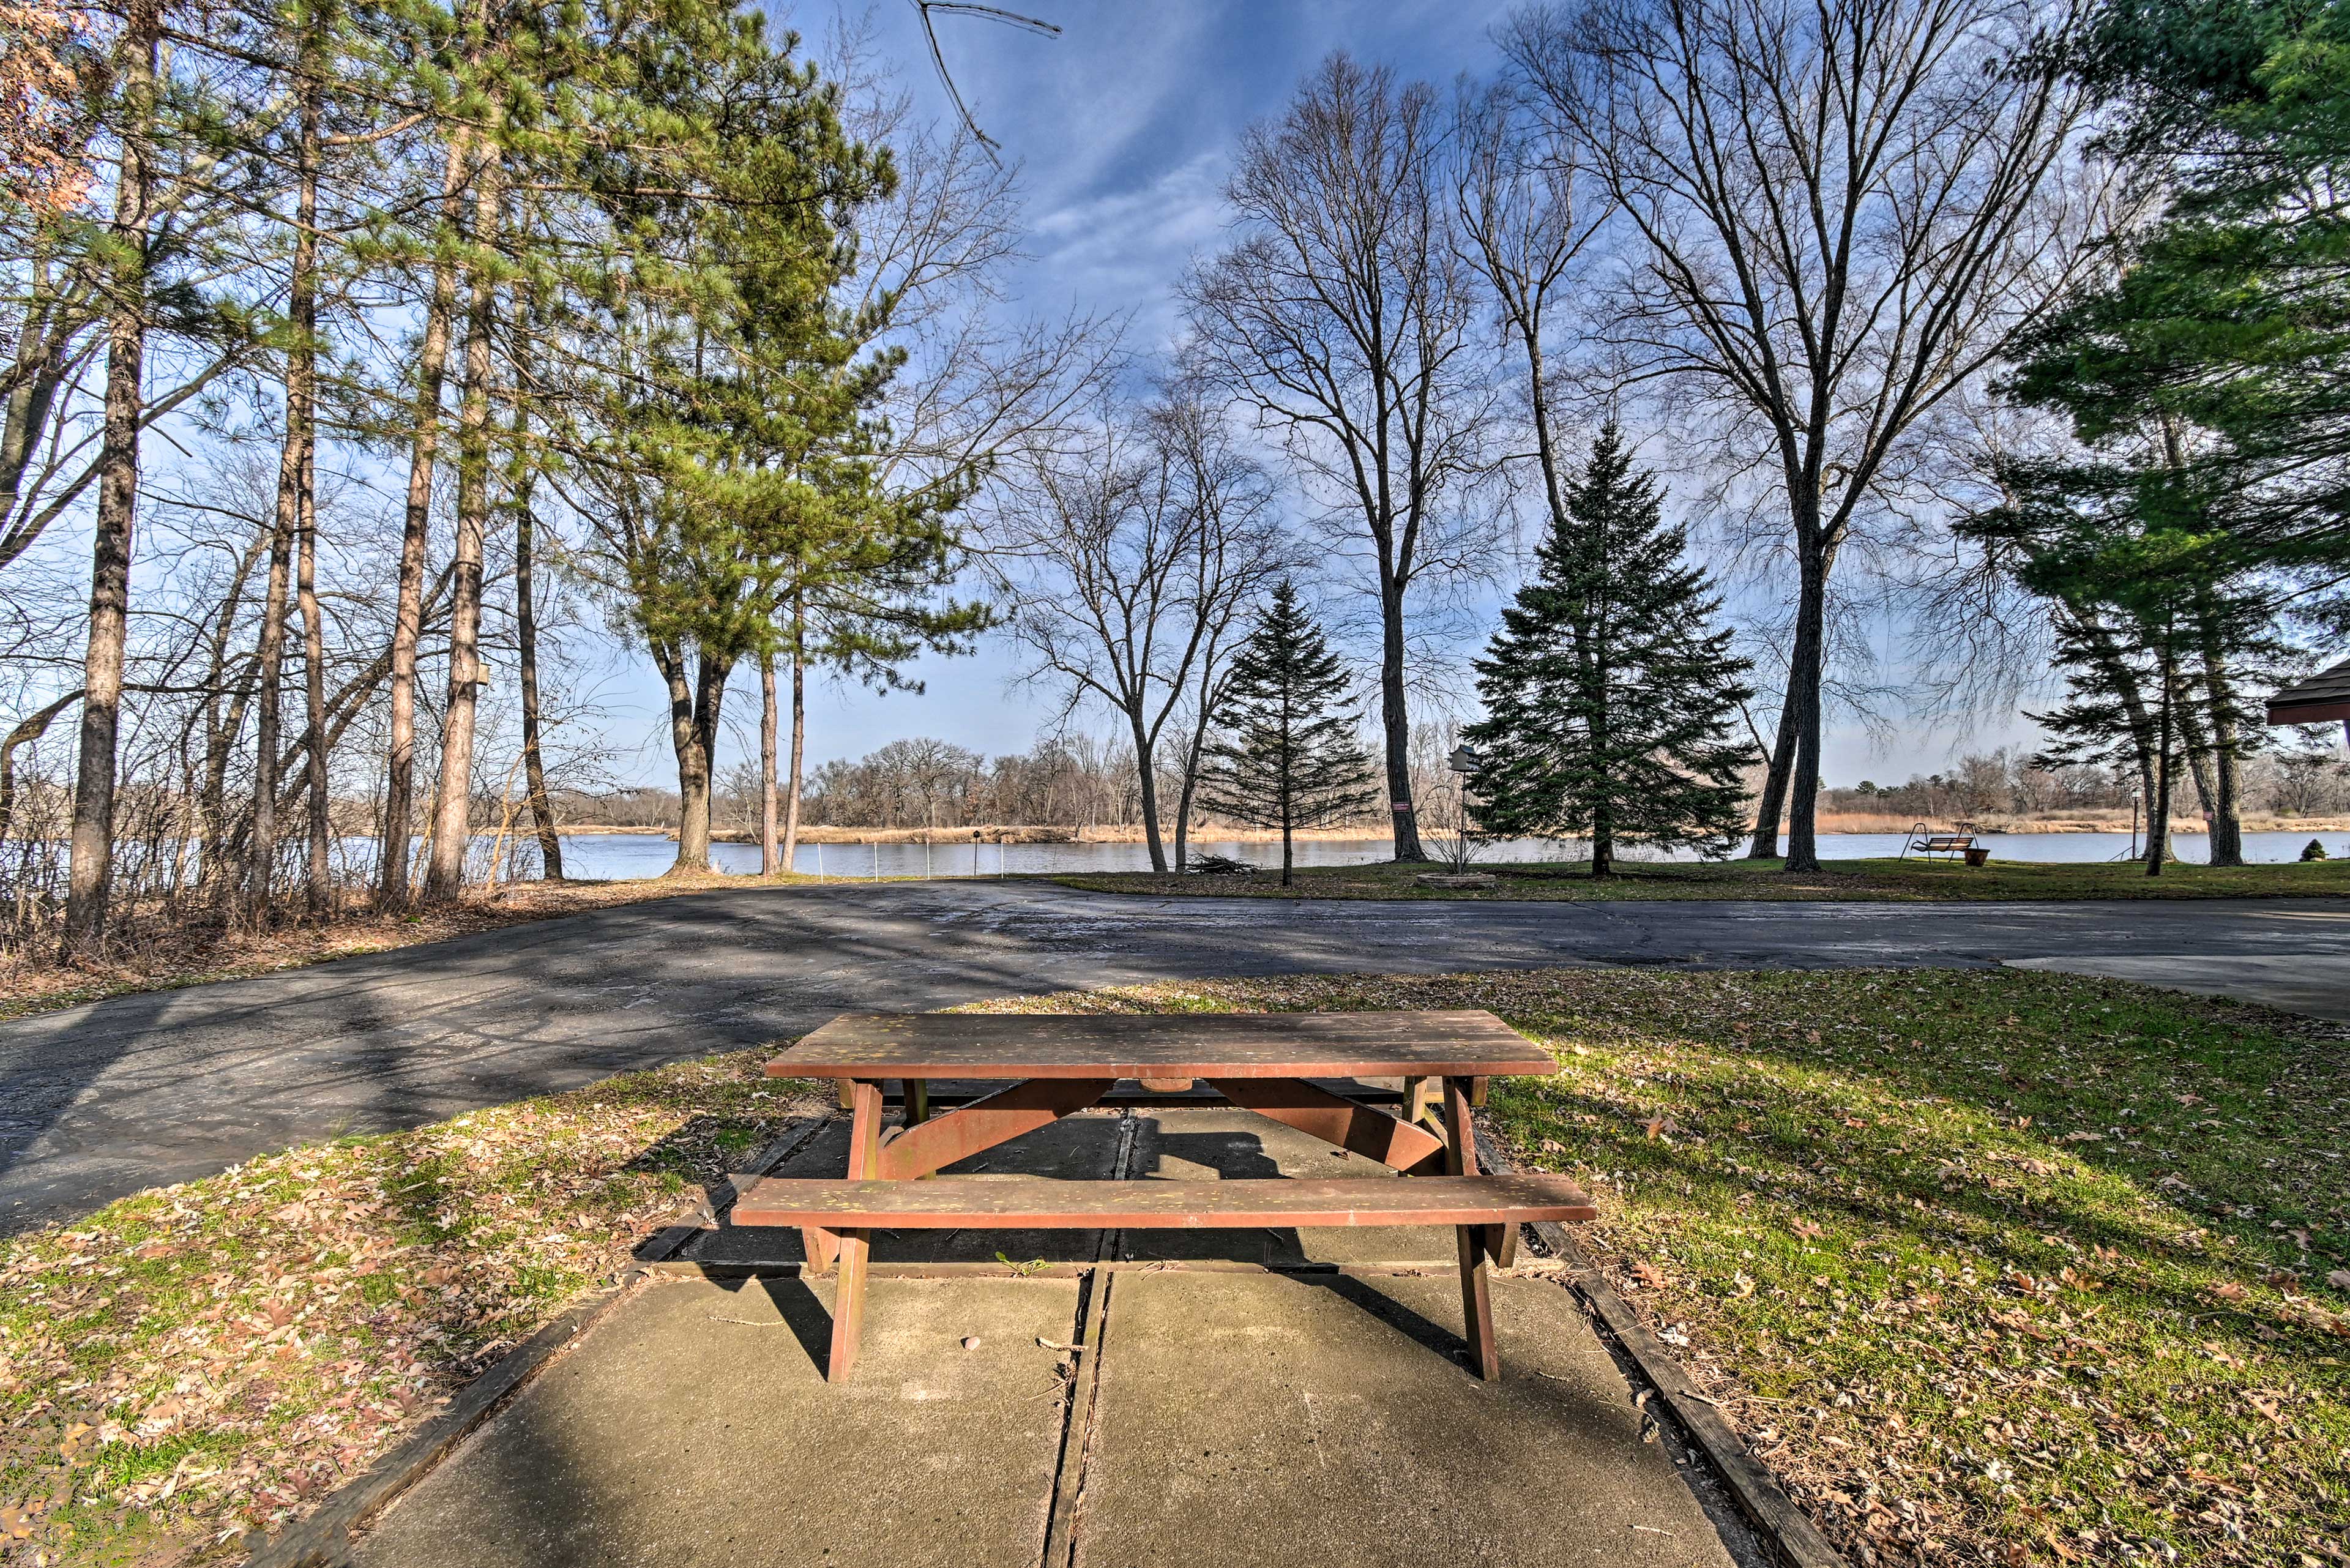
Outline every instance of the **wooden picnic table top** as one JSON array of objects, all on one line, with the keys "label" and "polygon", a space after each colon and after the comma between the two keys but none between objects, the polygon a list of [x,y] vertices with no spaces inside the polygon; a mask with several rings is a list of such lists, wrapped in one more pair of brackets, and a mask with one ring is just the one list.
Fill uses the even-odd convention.
[{"label": "wooden picnic table top", "polygon": [[848,1079],[1172,1079],[1460,1077],[1555,1074],[1555,1060],[1486,1011],[1232,1014],[843,1014],[813,1032],[766,1065],[770,1076]]}]

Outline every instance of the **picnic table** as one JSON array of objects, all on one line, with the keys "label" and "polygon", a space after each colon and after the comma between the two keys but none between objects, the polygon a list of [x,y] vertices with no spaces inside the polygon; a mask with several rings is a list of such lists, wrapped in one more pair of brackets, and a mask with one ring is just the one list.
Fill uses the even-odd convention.
[{"label": "picnic table", "polygon": [[[1469,1116],[1491,1076],[1555,1074],[1556,1062],[1487,1012],[1246,1014],[846,1014],[824,1024],[766,1065],[772,1076],[840,1080],[854,1117],[845,1178],[746,1178],[737,1182],[735,1225],[798,1227],[811,1274],[837,1272],[827,1378],[843,1380],[856,1363],[872,1231],[922,1229],[1231,1229],[1426,1224],[1456,1229],[1466,1341],[1481,1376],[1499,1376],[1486,1265],[1510,1266],[1522,1221],[1592,1219],[1590,1199],[1565,1177],[1481,1172]],[[935,1176],[944,1168],[1096,1105],[1124,1081],[1169,1096],[1203,1085],[1226,1101],[1382,1164],[1409,1178],[1075,1181],[1035,1176]],[[932,1084],[1007,1080],[1006,1086],[931,1116]],[[1361,1080],[1402,1079],[1401,1116],[1359,1098]],[[884,1088],[903,1085],[904,1122],[884,1128]]]}]

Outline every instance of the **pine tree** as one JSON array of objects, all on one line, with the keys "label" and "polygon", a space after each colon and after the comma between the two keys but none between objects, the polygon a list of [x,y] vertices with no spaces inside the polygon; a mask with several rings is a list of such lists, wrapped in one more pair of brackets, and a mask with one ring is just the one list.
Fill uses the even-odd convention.
[{"label": "pine tree", "polygon": [[1727,736],[1737,706],[1752,693],[1742,681],[1750,663],[1731,654],[1728,631],[1709,629],[1720,603],[1704,571],[1685,561],[1686,530],[1666,523],[1654,475],[1636,471],[1613,423],[1603,429],[1582,477],[1569,487],[1565,513],[1537,553],[1538,575],[1521,589],[1477,670],[1488,717],[1465,732],[1480,759],[1471,779],[1483,827],[1505,835],[1590,837],[1594,877],[1611,876],[1617,842],[1630,839],[1662,847],[1694,846],[1711,857],[1728,853],[1743,829],[1746,794],[1739,775],[1754,753]]},{"label": "pine tree", "polygon": [[1219,741],[1209,748],[1201,791],[1208,809],[1255,826],[1278,826],[1282,833],[1282,886],[1293,881],[1295,828],[1372,802],[1373,768],[1344,717],[1332,710],[1349,683],[1337,659],[1328,650],[1321,629],[1299,605],[1293,582],[1282,580],[1233,663]]}]

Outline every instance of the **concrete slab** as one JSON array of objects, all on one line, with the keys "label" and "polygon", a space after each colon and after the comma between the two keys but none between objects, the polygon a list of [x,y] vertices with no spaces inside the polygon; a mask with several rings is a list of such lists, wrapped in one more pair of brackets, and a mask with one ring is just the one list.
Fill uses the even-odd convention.
[{"label": "concrete slab", "polygon": [[1057,1355],[1035,1339],[1071,1340],[1078,1294],[1074,1280],[874,1281],[857,1377],[837,1388],[821,1381],[830,1301],[793,1279],[723,1287],[697,1282],[659,1285],[624,1304],[390,1510],[355,1551],[362,1568],[551,1568],[555,1565],[808,1563],[1032,1568],[1038,1561],[1064,1419]]},{"label": "concrete slab", "polygon": [[[1048,1520],[1069,1524],[1049,1542],[1055,1568],[1220,1568],[1296,1558],[1377,1568],[1443,1561],[1517,1568],[1604,1563],[1610,1568],[1726,1568],[1732,1561],[1671,1456],[1647,1442],[1625,1381],[1567,1292],[1549,1278],[1497,1277],[1493,1297],[1506,1376],[1488,1386],[1465,1371],[1451,1231],[1305,1232],[1324,1254],[1389,1263],[1399,1273],[1120,1270],[1072,1278],[879,1278],[869,1284],[864,1348],[851,1381],[824,1383],[833,1284],[794,1278],[665,1283],[627,1301],[390,1510],[355,1551],[360,1568],[819,1563],[840,1568],[1027,1568],[1046,1559]],[[993,1153],[993,1168],[1097,1179],[1243,1179],[1330,1168],[1372,1178],[1381,1168],[1229,1107],[1079,1116]],[[1296,1261],[1296,1232],[1138,1232],[1130,1240],[1196,1261]],[[796,1236],[721,1231],[702,1254],[795,1247]],[[1096,1324],[1098,1373],[1048,1345],[1085,1343]],[[794,1168],[837,1169],[841,1149],[817,1143]],[[907,1257],[931,1237],[908,1232],[894,1249]],[[991,1258],[1003,1238],[981,1232],[975,1242]]]},{"label": "concrete slab", "polygon": [[1095,1430],[1076,1532],[1076,1562],[1090,1568],[1256,1568],[1272,1560],[1344,1563],[1349,1568],[1420,1568],[1430,1562],[1528,1568],[1603,1563],[1611,1568],[1730,1568],[1731,1558],[1664,1449],[1644,1441],[1626,1385],[1564,1287],[1545,1279],[1497,1278],[1493,1299],[1505,1376],[1486,1385],[1460,1366],[1458,1282],[1449,1274],[1387,1277],[1120,1272],[1111,1284]]},{"label": "concrete slab", "polygon": [[2218,995],[2325,1019],[2350,1021],[2350,955],[2303,951],[2265,954],[2184,953],[2154,955],[2050,957],[2006,961],[2010,967],[2114,978],[2199,994]]}]

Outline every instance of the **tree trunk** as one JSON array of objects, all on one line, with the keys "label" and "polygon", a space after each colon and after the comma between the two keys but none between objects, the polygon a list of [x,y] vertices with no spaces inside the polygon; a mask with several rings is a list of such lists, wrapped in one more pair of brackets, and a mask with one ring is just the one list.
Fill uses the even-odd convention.
[{"label": "tree trunk", "polygon": [[314,441],[306,438],[300,537],[296,581],[297,607],[302,618],[305,664],[306,731],[309,751],[307,761],[307,907],[314,917],[328,912],[332,904],[331,863],[332,827],[329,775],[323,615],[316,587],[317,527]]},{"label": "tree trunk", "polygon": [[[1595,880],[1609,878],[1613,874],[1613,802],[1605,789],[1596,792],[1592,804],[1592,877]],[[1595,758],[1605,759],[1607,753],[1609,730],[1604,701],[1593,709],[1590,741]],[[1466,813],[1464,801],[1464,833]]]},{"label": "tree trunk", "polygon": [[[435,264],[420,350],[412,443],[407,487],[392,643],[383,838],[380,853],[379,903],[385,909],[403,909],[409,901],[409,854],[414,808],[414,700],[432,500],[441,427],[441,405],[455,300],[455,263],[444,255]],[[462,131],[450,132],[442,191],[442,222],[453,225],[459,213],[470,141]]]},{"label": "tree trunk", "polygon": [[2157,718],[2147,705],[2145,695],[2113,633],[2090,608],[2068,599],[2064,607],[2076,631],[2089,649],[2096,669],[2119,701],[2127,722],[2140,782],[2140,799],[2151,803],[2156,792]]},{"label": "tree trunk", "polygon": [[471,775],[481,669],[478,650],[489,484],[489,408],[492,354],[491,329],[496,286],[488,257],[497,242],[499,206],[498,153],[492,148],[477,169],[471,241],[476,251],[467,326],[463,386],[458,421],[458,484],[447,699],[438,791],[424,896],[435,903],[459,897],[470,836]]},{"label": "tree trunk", "polygon": [[2176,699],[2175,653],[2166,635],[2160,667],[2161,684],[2155,763],[2155,794],[2150,802],[2146,875],[2158,878],[2168,851],[2174,775],[2174,731]]},{"label": "tree trunk", "polygon": [[1290,762],[1287,725],[1284,722],[1283,740],[1284,748],[1279,784],[1282,841],[1282,861],[1281,886],[1286,888],[1293,885],[1294,849],[1293,845],[1295,794]]},{"label": "tree trunk", "polygon": [[2216,618],[2208,609],[2200,618],[2201,672],[2210,715],[2216,788],[2210,817],[2210,864],[2216,867],[2240,867],[2244,864],[2241,838],[2239,737],[2235,716],[2235,698]]},{"label": "tree trunk", "polygon": [[714,751],[728,668],[705,652],[697,656],[697,684],[688,689],[681,657],[671,656],[664,671],[670,689],[672,740],[678,763],[681,804],[677,858],[668,875],[708,874],[711,870],[712,790]]},{"label": "tree trunk", "polygon": [[2182,700],[2177,712],[2181,748],[2187,759],[2189,777],[2195,789],[2199,815],[2202,817],[2208,838],[2216,839],[2218,789],[2215,775],[2215,759],[2210,734],[2191,701]]},{"label": "tree trunk", "polygon": [[[515,539],[515,550],[517,671],[521,707],[521,733],[526,796],[541,856],[543,879],[564,880],[561,844],[547,789],[542,746],[543,730],[538,680],[535,585],[535,490],[525,456],[518,456],[512,498]],[[512,421],[515,441],[518,453],[527,436],[527,412],[518,364]]]},{"label": "tree trunk", "polygon": [[794,870],[801,823],[806,728],[805,698],[805,653],[804,607],[795,595],[788,777],[782,849],[782,868],[787,872]]},{"label": "tree trunk", "polygon": [[1803,552],[1796,621],[1790,662],[1787,711],[1783,722],[1794,730],[1794,756],[1788,784],[1786,870],[1793,873],[1815,872],[1820,868],[1814,838],[1822,734],[1822,684],[1825,647],[1825,591],[1829,564],[1824,553],[1806,546]]},{"label": "tree trunk", "polygon": [[303,39],[298,185],[288,302],[290,331],[286,374],[286,459],[281,464],[281,506],[284,477],[289,469],[293,479],[294,524],[298,541],[296,595],[303,629],[308,800],[307,907],[315,917],[329,907],[331,822],[326,731],[324,619],[317,591],[316,424],[316,371],[317,252],[316,232],[320,128],[320,78],[325,67],[318,30],[322,20],[313,15]]},{"label": "tree trunk", "polygon": [[258,676],[256,747],[251,831],[247,842],[246,916],[256,928],[268,920],[276,850],[284,701],[284,636],[293,556],[300,524],[303,470],[289,407],[287,436],[282,445],[257,659]]},{"label": "tree trunk", "polygon": [[760,784],[761,842],[761,875],[772,877],[785,867],[779,857],[777,778],[780,768],[778,704],[773,652],[764,650],[760,659],[762,701]]},{"label": "tree trunk", "polygon": [[1137,708],[1127,712],[1136,749],[1139,810],[1152,871],[1164,874],[1169,867],[1159,825],[1154,750],[1142,712]]},{"label": "tree trunk", "polygon": [[[1409,726],[1407,701],[1402,596],[1383,569],[1380,685],[1386,775],[1394,842],[1395,862],[1425,862],[1428,857],[1421,845],[1411,791],[1409,763]],[[1284,886],[1288,870],[1286,834],[1284,827]]]},{"label": "tree trunk", "polygon": [[1756,826],[1747,857],[1751,859],[1776,859],[1780,853],[1780,831],[1794,763],[1795,728],[1790,722],[1790,701],[1783,700],[1774,741],[1771,748],[1763,788],[1756,805]]},{"label": "tree trunk", "polygon": [[1200,764],[1201,742],[1195,736],[1187,741],[1172,836],[1174,870],[1180,874],[1189,870],[1189,819],[1193,806]]},{"label": "tree trunk", "polygon": [[104,940],[109,909],[120,696],[126,655],[129,579],[139,480],[151,173],[146,155],[161,30],[161,0],[131,0],[125,20],[121,88],[130,130],[122,139],[111,228],[114,245],[99,497],[94,519],[90,605],[70,843],[62,955],[68,961],[95,954]]}]

